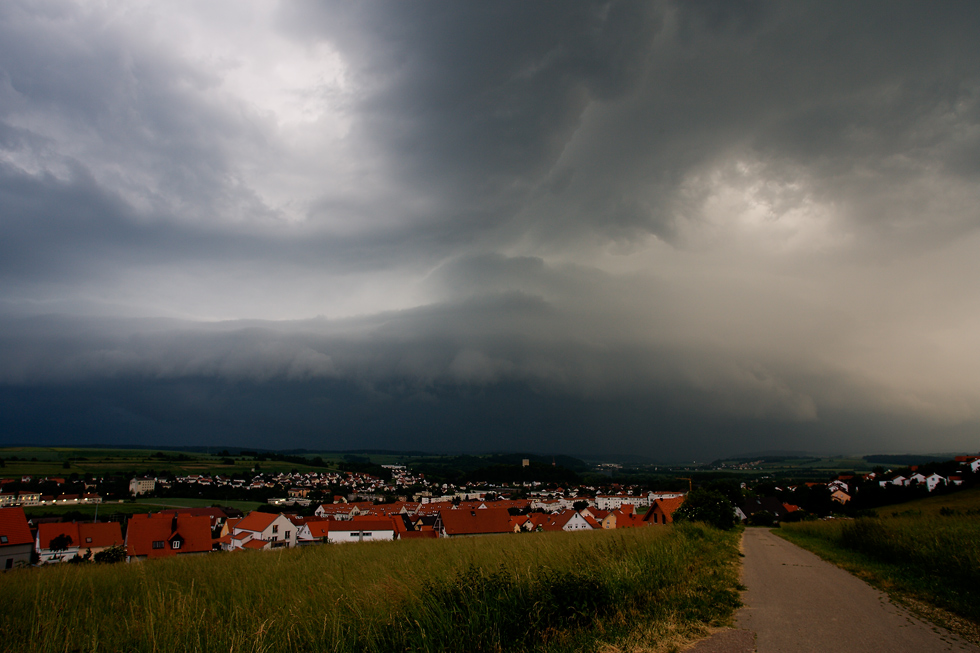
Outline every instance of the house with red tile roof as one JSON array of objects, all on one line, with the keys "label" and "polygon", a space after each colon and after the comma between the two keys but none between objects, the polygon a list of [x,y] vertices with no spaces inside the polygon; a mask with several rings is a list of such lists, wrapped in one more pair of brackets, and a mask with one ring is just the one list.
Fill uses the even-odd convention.
[{"label": "house with red tile roof", "polygon": [[327,542],[332,543],[340,543],[378,541],[391,541],[395,539],[396,529],[394,522],[391,518],[356,518],[352,520],[331,520],[327,522]]},{"label": "house with red tile roof", "polygon": [[509,533],[513,533],[508,510],[500,508],[486,508],[482,509],[458,510],[440,510],[434,529],[443,537],[452,537]]},{"label": "house with red tile roof", "polygon": [[228,516],[224,510],[218,507],[199,507],[197,508],[180,508],[160,510],[158,514],[165,514],[169,515],[182,514],[200,516],[208,516],[210,525],[213,532],[221,529],[228,518]]},{"label": "house with red tile roof", "polygon": [[584,516],[572,509],[568,509],[552,515],[549,515],[547,520],[542,525],[542,530],[549,531],[564,531],[569,532],[591,530],[599,526],[595,520]]},{"label": "house with red tile roof", "polygon": [[213,546],[209,518],[205,516],[178,514],[134,514],[129,519],[126,536],[126,552],[128,561],[149,558],[156,558],[207,553],[211,551]]},{"label": "house with red tile roof", "polygon": [[31,560],[31,551],[34,543],[24,511],[19,507],[10,507],[8,508],[0,508],[0,569],[6,570],[21,565],[29,565]]},{"label": "house with red tile roof", "polygon": [[[122,545],[124,541],[119,523],[114,522],[102,523],[86,523],[67,522],[63,523],[39,523],[35,540],[35,549],[39,556],[39,562],[43,564],[70,560],[76,555],[85,556],[92,555],[114,545]],[[54,549],[51,542],[57,542],[61,538],[60,544],[63,548]]]},{"label": "house with red tile roof", "polygon": [[270,549],[289,548],[296,546],[298,529],[283,513],[275,514],[256,511],[252,511],[233,526],[232,549],[241,548],[250,540],[260,540],[268,543]]},{"label": "house with red tile roof", "polygon": [[673,514],[683,503],[686,497],[685,496],[661,499],[656,499],[642,519],[643,524],[665,524],[673,522]]},{"label": "house with red tile roof", "polygon": [[335,503],[333,504],[321,504],[316,510],[314,514],[318,517],[325,518],[329,517],[336,519],[350,519],[359,514],[360,510],[356,505],[345,503]]},{"label": "house with red tile roof", "polygon": [[518,515],[510,517],[510,522],[512,529],[515,533],[526,532],[533,530],[534,526],[528,515]]}]

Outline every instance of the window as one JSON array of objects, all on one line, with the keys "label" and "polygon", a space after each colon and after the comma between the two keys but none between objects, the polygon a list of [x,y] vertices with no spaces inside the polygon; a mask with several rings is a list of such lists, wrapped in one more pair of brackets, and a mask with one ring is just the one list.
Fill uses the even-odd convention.
[{"label": "window", "polygon": [[173,549],[179,549],[181,546],[181,540],[177,539],[171,542],[171,544]]},{"label": "window", "polygon": [[291,535],[291,531],[285,531],[284,534],[284,538],[285,540],[289,540]]},{"label": "window", "polygon": [[278,533],[278,525],[273,525],[272,532],[274,533]]},{"label": "window", "polygon": [[155,549],[162,549],[166,546],[164,541],[153,541],[152,544],[152,548]]},{"label": "window", "polygon": [[90,537],[86,537],[85,539],[86,543],[90,543],[92,542],[92,538]]},{"label": "window", "polygon": [[370,537],[372,536],[372,532],[361,532],[361,536],[364,537]]},{"label": "window", "polygon": [[6,544],[8,541],[8,537],[5,535],[0,535],[0,543]]}]

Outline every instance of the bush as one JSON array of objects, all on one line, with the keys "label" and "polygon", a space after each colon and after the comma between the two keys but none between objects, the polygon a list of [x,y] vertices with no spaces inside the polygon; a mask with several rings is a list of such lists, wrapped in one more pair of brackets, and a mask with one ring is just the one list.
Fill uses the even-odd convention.
[{"label": "bush", "polygon": [[674,521],[704,522],[719,529],[728,530],[734,527],[738,521],[732,503],[720,492],[699,488],[690,492],[681,506],[675,512],[673,516]]},{"label": "bush", "polygon": [[122,562],[125,560],[126,554],[125,548],[121,545],[114,545],[96,553],[93,558],[95,562],[108,564]]},{"label": "bush", "polygon": [[748,521],[748,525],[759,526],[765,526],[772,527],[776,522],[776,518],[772,513],[766,510],[761,510],[749,516]]}]

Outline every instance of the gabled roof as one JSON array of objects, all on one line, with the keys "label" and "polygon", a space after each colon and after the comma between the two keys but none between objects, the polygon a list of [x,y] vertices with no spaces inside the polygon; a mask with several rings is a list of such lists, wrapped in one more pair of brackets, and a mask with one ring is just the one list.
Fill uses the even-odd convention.
[{"label": "gabled roof", "polygon": [[[174,515],[152,514],[131,515],[127,529],[126,546],[128,556],[166,557],[178,554],[208,552],[212,550],[212,541],[209,517],[181,514]],[[179,549],[173,549],[171,542],[177,534],[183,540]],[[165,542],[161,548],[153,548],[153,542]]]},{"label": "gabled roof", "polygon": [[208,516],[210,520],[212,528],[216,527],[219,521],[227,519],[228,515],[221,508],[215,507],[201,507],[197,508],[185,508],[167,509],[159,511],[162,514],[185,514],[199,516]]},{"label": "gabled roof", "polygon": [[51,549],[50,541],[64,534],[70,538],[70,546],[82,549],[87,548],[100,548],[123,544],[123,540],[120,525],[114,522],[104,523],[71,523],[43,523],[38,525],[38,542],[41,549]]},{"label": "gabled roof", "polygon": [[252,511],[245,517],[240,520],[235,526],[236,529],[246,530],[255,532],[259,532],[263,531],[279,517],[279,514],[267,513],[256,511]]},{"label": "gabled roof", "polygon": [[678,497],[659,499],[655,500],[648,511],[643,515],[642,522],[647,523],[651,522],[654,515],[664,515],[672,520],[672,515],[683,503],[686,497]]},{"label": "gabled roof", "polygon": [[512,532],[509,513],[506,509],[494,508],[458,510],[440,510],[443,528],[447,535],[473,535]]},{"label": "gabled roof", "polygon": [[78,524],[74,522],[67,523],[43,523],[38,525],[37,534],[37,540],[41,549],[51,549],[50,541],[63,535],[70,539],[69,547],[79,547],[79,539]]},{"label": "gabled roof", "polygon": [[[0,546],[9,546],[33,543],[33,538],[30,531],[25,514],[22,508],[18,507],[12,507],[10,508],[0,508],[0,542]],[[6,538],[6,542],[2,541]]]},{"label": "gabled roof", "polygon": [[78,530],[79,537],[78,546],[82,548],[91,547],[107,547],[115,545],[122,545],[124,542],[122,535],[120,524],[116,522],[108,522],[104,523],[78,523]]}]

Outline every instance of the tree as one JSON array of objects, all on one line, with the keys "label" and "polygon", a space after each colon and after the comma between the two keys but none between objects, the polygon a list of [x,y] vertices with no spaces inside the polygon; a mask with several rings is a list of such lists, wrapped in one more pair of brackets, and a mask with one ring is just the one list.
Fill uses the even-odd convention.
[{"label": "tree", "polygon": [[50,540],[48,548],[53,552],[64,552],[72,545],[73,541],[72,536],[63,533]]},{"label": "tree", "polygon": [[125,548],[121,545],[114,545],[96,553],[93,560],[97,563],[108,563],[106,564],[116,563],[124,561],[126,555]]},{"label": "tree", "polygon": [[767,510],[761,510],[749,516],[748,521],[749,525],[770,527],[774,525],[776,521],[775,516]]},{"label": "tree", "polygon": [[673,514],[674,521],[701,521],[720,529],[728,530],[734,527],[737,521],[732,503],[722,494],[717,491],[698,488],[688,493],[684,502]]}]

